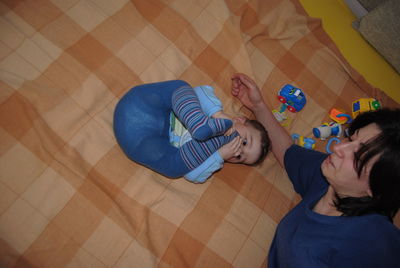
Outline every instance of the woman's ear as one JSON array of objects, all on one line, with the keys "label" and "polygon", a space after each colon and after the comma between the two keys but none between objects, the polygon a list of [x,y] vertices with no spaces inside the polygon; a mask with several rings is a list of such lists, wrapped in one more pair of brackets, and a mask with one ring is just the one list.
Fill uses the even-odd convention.
[{"label": "woman's ear", "polygon": [[373,197],[372,190],[371,192],[370,188],[368,188],[367,191],[368,196]]}]

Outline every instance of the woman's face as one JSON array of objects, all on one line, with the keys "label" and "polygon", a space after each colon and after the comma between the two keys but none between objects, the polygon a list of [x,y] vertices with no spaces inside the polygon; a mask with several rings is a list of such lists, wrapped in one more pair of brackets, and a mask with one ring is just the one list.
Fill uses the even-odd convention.
[{"label": "woman's face", "polygon": [[340,197],[350,196],[353,197],[372,196],[369,186],[369,174],[372,167],[376,161],[376,157],[372,159],[366,164],[359,178],[354,163],[355,154],[361,146],[378,135],[381,132],[376,124],[374,123],[357,130],[347,141],[342,141],[341,143],[334,145],[332,152],[333,152],[329,157],[325,159],[321,166],[322,172],[327,179],[329,183]]}]

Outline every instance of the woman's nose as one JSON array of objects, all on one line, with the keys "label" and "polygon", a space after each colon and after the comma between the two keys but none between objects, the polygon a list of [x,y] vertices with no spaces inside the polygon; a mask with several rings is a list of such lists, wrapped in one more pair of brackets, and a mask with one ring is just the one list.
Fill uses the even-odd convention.
[{"label": "woman's nose", "polygon": [[348,151],[351,146],[350,142],[346,141],[343,141],[339,143],[334,143],[336,144],[332,145],[332,152],[341,157]]}]

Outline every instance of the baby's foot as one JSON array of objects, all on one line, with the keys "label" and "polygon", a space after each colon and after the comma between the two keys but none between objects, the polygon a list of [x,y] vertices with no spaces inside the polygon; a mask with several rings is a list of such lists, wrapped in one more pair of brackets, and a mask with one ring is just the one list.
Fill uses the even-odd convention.
[{"label": "baby's foot", "polygon": [[195,125],[191,125],[193,126],[189,129],[188,129],[194,139],[202,141],[210,138],[215,136],[222,135],[228,130],[232,127],[233,123],[232,121],[228,119],[216,118],[210,118],[206,116],[205,116]]}]

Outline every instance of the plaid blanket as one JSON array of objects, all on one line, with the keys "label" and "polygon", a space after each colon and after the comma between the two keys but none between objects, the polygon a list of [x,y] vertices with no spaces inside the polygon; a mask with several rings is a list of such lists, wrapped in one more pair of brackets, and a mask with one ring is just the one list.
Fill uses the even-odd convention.
[{"label": "plaid blanket", "polygon": [[[243,72],[254,78],[272,108],[280,108],[276,92],[288,82],[303,89],[309,100],[303,110],[290,116],[292,120],[287,128],[289,132],[311,137],[313,127],[329,120],[328,111],[332,108],[340,108],[350,112],[351,102],[360,97],[377,97],[384,106],[399,106],[379,90],[370,86],[348,64],[323,30],[319,20],[308,17],[297,0],[117,0],[113,1],[101,0],[2,0],[0,4],[0,243],[0,267],[265,267],[268,251],[277,223],[299,201],[284,171],[271,154],[261,166],[253,167],[227,164],[204,184],[196,185],[182,179],[168,179],[127,159],[117,144],[112,131],[112,120],[114,108],[120,97],[135,85],[172,79],[184,79],[194,86],[208,84],[215,88],[228,113],[251,115],[237,100],[230,96],[230,77],[235,72]],[[317,149],[324,150],[324,143],[318,142]]]}]

